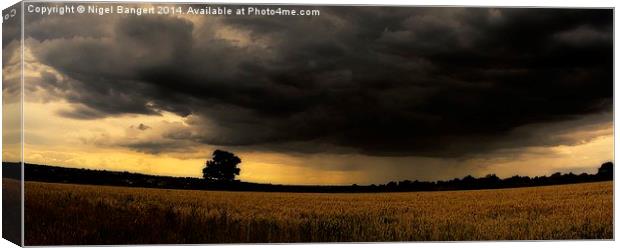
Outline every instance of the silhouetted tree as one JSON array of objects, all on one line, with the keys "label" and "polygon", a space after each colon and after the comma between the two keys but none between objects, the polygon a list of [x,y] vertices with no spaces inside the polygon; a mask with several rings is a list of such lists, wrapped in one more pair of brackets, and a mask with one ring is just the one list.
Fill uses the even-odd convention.
[{"label": "silhouetted tree", "polygon": [[399,187],[403,187],[406,188],[411,187],[412,183],[410,180],[403,180],[405,181],[400,181],[398,184]]},{"label": "silhouetted tree", "polygon": [[604,178],[611,179],[613,178],[613,163],[611,162],[607,162],[603,164],[602,164],[600,168],[598,170],[597,176]]},{"label": "silhouetted tree", "polygon": [[397,188],[397,183],[393,181],[390,181],[386,186],[391,189],[393,189]]},{"label": "silhouetted tree", "polygon": [[240,169],[236,166],[241,163],[241,159],[232,153],[225,151],[219,150],[215,150],[212,155],[212,159],[206,162],[206,166],[203,170],[203,176],[206,180],[217,181],[233,181],[236,175],[239,175]]},{"label": "silhouetted tree", "polygon": [[488,174],[483,178],[479,179],[478,182],[479,186],[486,188],[494,188],[499,186],[502,181],[499,177],[496,176],[496,174]]}]

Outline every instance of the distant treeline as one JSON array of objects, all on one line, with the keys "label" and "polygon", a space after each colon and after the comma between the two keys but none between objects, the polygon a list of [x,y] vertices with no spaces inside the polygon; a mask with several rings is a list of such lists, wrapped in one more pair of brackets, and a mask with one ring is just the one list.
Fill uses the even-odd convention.
[{"label": "distant treeline", "polygon": [[[538,176],[534,177],[522,176],[515,176],[502,179],[493,174],[478,178],[470,176],[444,181],[428,182],[407,180],[376,185],[324,186],[286,185],[252,183],[239,181],[227,182],[214,182],[199,178],[185,177],[155,176],[136,173],[59,167],[33,164],[24,164],[25,181],[33,181],[63,183],[101,185],[155,188],[243,191],[290,192],[324,192],[328,193],[347,192],[389,192],[422,191],[463,190],[484,189],[493,189],[552,185],[591,182],[613,180],[613,162],[606,162],[600,167],[597,174],[589,174],[585,173],[577,174],[569,173],[563,174],[559,172],[555,173],[550,176]],[[3,177],[20,179],[20,170],[19,163],[11,163],[3,162]]]}]

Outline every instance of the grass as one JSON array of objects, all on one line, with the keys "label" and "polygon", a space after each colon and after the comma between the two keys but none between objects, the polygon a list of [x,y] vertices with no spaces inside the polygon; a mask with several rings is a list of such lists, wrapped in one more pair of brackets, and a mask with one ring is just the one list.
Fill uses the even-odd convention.
[{"label": "grass", "polygon": [[590,183],[513,189],[435,192],[343,194],[228,192],[150,189],[27,182],[25,188],[26,199],[25,236],[26,245],[73,245],[199,243],[330,242],[486,240],[608,239],[613,239],[613,182]]}]

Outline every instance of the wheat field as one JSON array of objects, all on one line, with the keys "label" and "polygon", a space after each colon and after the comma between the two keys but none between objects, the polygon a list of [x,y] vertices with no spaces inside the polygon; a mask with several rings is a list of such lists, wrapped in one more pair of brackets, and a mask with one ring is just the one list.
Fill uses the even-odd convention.
[{"label": "wheat field", "polygon": [[306,242],[350,242],[404,241],[587,239],[613,239],[613,182],[607,182],[511,189],[463,191],[395,193],[287,193],[231,192],[153,189],[77,185],[27,182],[25,188],[26,201],[25,232],[25,245],[76,244],[104,245],[109,244],[223,243]]}]

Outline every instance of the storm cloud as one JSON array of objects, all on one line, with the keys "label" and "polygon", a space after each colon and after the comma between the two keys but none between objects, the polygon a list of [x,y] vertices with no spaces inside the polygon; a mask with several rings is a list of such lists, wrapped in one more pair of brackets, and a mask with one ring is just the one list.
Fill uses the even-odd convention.
[{"label": "storm cloud", "polygon": [[[26,25],[27,44],[37,60],[57,72],[60,76],[45,75],[38,85],[57,97],[74,104],[75,108],[57,114],[67,118],[94,119],[130,114],[157,115],[169,112],[186,118],[187,127],[162,134],[162,141],[150,143],[132,143],[129,147],[146,147],[149,153],[157,153],[168,148],[178,149],[189,141],[216,146],[236,146],[295,153],[359,153],[367,155],[394,156],[458,157],[510,148],[570,144],[580,141],[547,136],[572,128],[565,125],[592,125],[611,122],[613,83],[613,9],[541,9],[342,7],[328,7],[305,7],[320,10],[321,16],[240,16],[184,18],[166,16],[88,17],[91,29],[78,33],[64,27],[81,22],[77,16],[54,17],[50,20],[34,19]],[[548,124],[563,130],[549,130]]]}]

